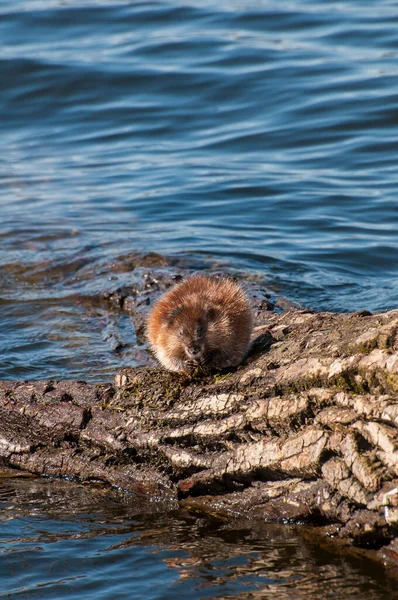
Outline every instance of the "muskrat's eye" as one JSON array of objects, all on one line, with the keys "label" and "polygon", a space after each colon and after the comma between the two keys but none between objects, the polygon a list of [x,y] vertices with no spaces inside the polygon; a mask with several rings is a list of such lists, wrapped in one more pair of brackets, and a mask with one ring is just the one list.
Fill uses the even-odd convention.
[{"label": "muskrat's eye", "polygon": [[183,329],[180,329],[178,333],[180,337],[183,337],[184,333]]},{"label": "muskrat's eye", "polygon": [[217,308],[213,307],[210,307],[207,312],[207,316],[208,320],[212,322],[216,321],[219,316],[219,312]]}]

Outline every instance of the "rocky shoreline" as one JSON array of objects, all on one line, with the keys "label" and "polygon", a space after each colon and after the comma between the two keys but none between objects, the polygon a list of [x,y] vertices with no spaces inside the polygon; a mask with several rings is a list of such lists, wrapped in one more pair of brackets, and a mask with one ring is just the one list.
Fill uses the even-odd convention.
[{"label": "rocky shoreline", "polygon": [[[79,381],[0,381],[0,461],[5,469],[18,469],[34,474],[98,482],[145,496],[160,509],[183,508],[224,518],[307,523],[322,533],[367,551],[397,570],[398,560],[398,311],[375,314],[364,312],[352,314],[317,313],[278,302],[254,280],[245,282],[256,314],[255,343],[249,359],[237,369],[218,373],[197,373],[192,377],[162,371],[149,356],[145,366],[120,370],[113,384],[89,384]],[[164,269],[155,255],[139,266],[142,273],[140,286],[103,293],[96,301],[132,316],[138,340],[142,339],[146,313],[157,296],[188,272],[166,264]]]}]

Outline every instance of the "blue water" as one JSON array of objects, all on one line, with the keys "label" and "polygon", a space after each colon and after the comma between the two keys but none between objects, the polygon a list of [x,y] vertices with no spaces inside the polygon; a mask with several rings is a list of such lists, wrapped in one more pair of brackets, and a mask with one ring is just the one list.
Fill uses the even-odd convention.
[{"label": "blue water", "polygon": [[[181,261],[184,265],[238,271],[256,278],[277,294],[320,311],[384,310],[398,305],[398,3],[394,1],[255,0],[134,2],[103,0],[0,0],[0,379],[63,377],[104,382],[123,364],[139,364],[142,357],[130,320],[89,304],[103,290],[134,283],[135,274],[120,266],[130,253],[156,252]],[[39,568],[47,561],[41,554],[29,585],[39,586],[47,580]],[[109,343],[116,330],[128,349],[116,356]],[[15,590],[23,588],[21,563],[14,574]],[[146,565],[140,584],[145,587],[153,576]],[[235,576],[236,589],[221,597],[238,597],[240,576]],[[210,597],[191,594],[182,582],[181,597]],[[16,535],[25,536],[24,525],[15,520]],[[89,577],[98,577],[98,568],[90,562]],[[147,596],[147,589],[138,587],[137,597]],[[152,554],[154,570],[161,564]],[[105,586],[104,597],[115,597]],[[116,563],[125,568],[118,553]]]},{"label": "blue water", "polygon": [[[204,253],[262,274],[284,294],[305,305],[330,310],[384,309],[398,305],[398,205],[398,10],[397,1],[244,1],[204,2],[140,2],[4,0],[0,4],[1,224],[2,262],[18,261],[29,264],[41,257],[67,255],[95,245],[110,257],[124,251],[153,249],[164,254]],[[37,243],[35,253],[28,246]]]},{"label": "blue water", "polygon": [[300,536],[299,528],[290,525],[269,525],[219,521],[180,513],[152,514],[139,503],[124,504],[99,489],[100,498],[85,486],[60,481],[40,480],[35,482],[23,481],[5,481],[0,489],[0,598],[11,600],[56,599],[61,598],[106,600],[123,599],[173,600],[180,598],[195,600],[215,598],[227,600],[238,599],[322,600],[326,599],[363,600],[395,600],[396,582],[385,577],[381,566],[346,553],[336,554],[331,543],[318,544],[316,533],[311,543]]}]

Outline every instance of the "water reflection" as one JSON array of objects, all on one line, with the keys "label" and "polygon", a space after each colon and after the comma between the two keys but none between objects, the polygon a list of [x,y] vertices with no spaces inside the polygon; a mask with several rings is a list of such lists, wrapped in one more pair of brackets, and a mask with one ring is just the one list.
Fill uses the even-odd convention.
[{"label": "water reflection", "polygon": [[179,513],[163,514],[139,499],[99,486],[88,486],[62,481],[27,479],[2,479],[0,486],[1,528],[0,533],[0,571],[2,591],[9,598],[36,598],[38,593],[43,598],[67,597],[79,599],[86,593],[98,598],[142,598],[149,594],[151,598],[168,599],[182,598],[265,599],[271,598],[356,599],[380,600],[394,597],[395,583],[385,577],[382,567],[375,563],[358,559],[349,551],[343,551],[331,541],[321,544],[316,536],[306,540],[298,527],[235,522],[231,523]]}]

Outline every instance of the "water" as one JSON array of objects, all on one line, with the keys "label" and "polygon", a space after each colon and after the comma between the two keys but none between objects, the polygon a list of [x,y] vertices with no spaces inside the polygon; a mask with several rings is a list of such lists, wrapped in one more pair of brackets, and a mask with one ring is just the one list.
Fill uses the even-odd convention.
[{"label": "water", "polygon": [[[99,292],[135,282],[130,255],[155,251],[187,266],[236,270],[260,279],[276,293],[317,310],[383,310],[397,307],[398,287],[397,193],[398,109],[398,2],[390,0],[356,1],[255,0],[132,2],[104,0],[0,0],[0,379],[80,378],[93,381],[106,381],[123,364],[138,364],[145,356],[127,315],[111,314],[95,302]],[[33,570],[35,586],[47,580],[41,571],[45,558],[41,555]],[[111,343],[115,329],[126,343],[126,351],[115,353]],[[27,525],[14,518],[15,536],[25,536],[25,527],[37,527],[26,515]],[[240,574],[231,578],[237,583],[230,596],[242,594]],[[145,565],[142,586],[151,579],[151,566]],[[94,580],[99,571],[92,561],[86,570]],[[194,597],[182,581],[182,596]],[[115,567],[126,568],[118,553]],[[153,553],[153,570],[161,564]],[[84,535],[80,547],[87,552]],[[75,526],[87,530],[85,521]],[[148,594],[142,587],[137,597]]]},{"label": "water", "polygon": [[[89,490],[86,486],[48,480],[6,482],[0,491],[1,522],[0,535],[0,598],[24,600],[65,598],[78,600],[82,598],[174,600],[179,597],[194,600],[215,598],[248,600],[254,598],[307,599],[320,600],[342,598],[350,600],[393,600],[396,587],[394,582],[385,578],[381,567],[347,553],[336,554],[330,542],[323,545],[303,538],[296,526],[266,525],[235,522],[231,524],[207,518],[203,519],[184,513],[148,514],[148,510],[135,501],[133,507],[122,503],[102,490]],[[65,516],[65,502],[69,510]]]}]

